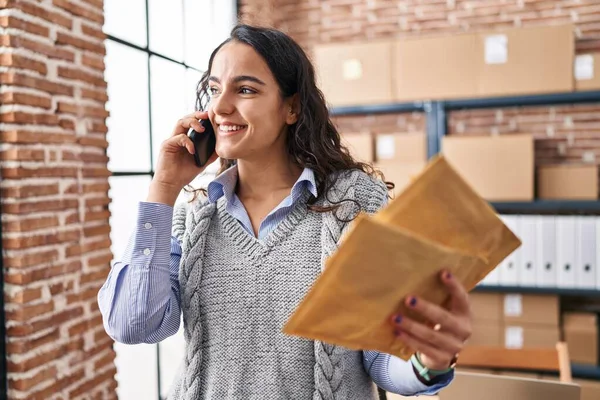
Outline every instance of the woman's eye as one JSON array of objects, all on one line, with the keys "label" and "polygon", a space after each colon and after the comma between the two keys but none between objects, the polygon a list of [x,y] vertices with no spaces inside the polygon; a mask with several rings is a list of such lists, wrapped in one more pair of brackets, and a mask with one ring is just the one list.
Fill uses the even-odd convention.
[{"label": "woman's eye", "polygon": [[218,93],[218,89],[214,87],[210,87],[208,90],[210,95],[214,95]]},{"label": "woman's eye", "polygon": [[241,88],[240,90],[242,94],[254,94],[257,93],[253,90],[249,88]]}]

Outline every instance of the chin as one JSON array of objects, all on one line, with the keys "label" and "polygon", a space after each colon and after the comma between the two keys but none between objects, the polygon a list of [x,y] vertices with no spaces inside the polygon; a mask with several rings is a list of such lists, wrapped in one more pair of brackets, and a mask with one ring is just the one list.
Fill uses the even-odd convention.
[{"label": "chin", "polygon": [[240,158],[240,152],[230,146],[217,146],[216,151],[217,155],[221,158],[226,159],[236,159]]}]

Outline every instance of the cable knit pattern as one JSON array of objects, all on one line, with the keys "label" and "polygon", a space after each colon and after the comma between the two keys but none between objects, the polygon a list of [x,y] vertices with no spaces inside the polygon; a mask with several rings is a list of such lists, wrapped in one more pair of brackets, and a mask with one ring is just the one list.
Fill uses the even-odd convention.
[{"label": "cable knit pattern", "polygon": [[[321,205],[343,202],[334,214],[308,212],[306,204],[309,193],[302,197],[288,217],[265,239],[260,241],[248,234],[226,210],[224,198],[215,203],[200,203],[192,207],[178,206],[174,212],[173,234],[183,239],[180,279],[186,353],[180,376],[176,381],[170,399],[305,399],[312,393],[313,400],[377,399],[376,389],[362,365],[362,353],[326,343],[287,336],[281,333],[281,327],[321,271],[327,258],[337,249],[340,239],[351,225],[344,220],[351,220],[359,211],[374,212],[385,203],[387,192],[384,184],[357,170],[341,174]],[[307,376],[307,369],[311,364],[313,373]],[[305,353],[312,348],[315,354]],[[314,253],[320,243],[319,254]]]},{"label": "cable knit pattern", "polygon": [[[202,325],[200,321],[200,299],[198,292],[202,275],[202,265],[206,235],[212,217],[216,209],[215,205],[207,202],[198,202],[187,215],[185,221],[185,228],[181,223],[183,214],[186,208],[182,207],[174,213],[174,233],[178,235],[184,232],[182,239],[182,257],[180,267],[180,285],[183,289],[182,296],[182,307],[184,326],[184,336],[186,344],[186,349],[184,361],[184,371],[199,371],[202,360],[202,348],[197,344],[202,343]],[[200,383],[198,374],[185,373],[182,380],[183,390],[182,394],[185,400],[195,400],[200,398]]]}]

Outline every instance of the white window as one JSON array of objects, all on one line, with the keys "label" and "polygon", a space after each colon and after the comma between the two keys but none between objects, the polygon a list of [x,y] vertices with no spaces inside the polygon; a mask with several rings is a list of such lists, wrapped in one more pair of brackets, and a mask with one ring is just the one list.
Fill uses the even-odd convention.
[{"label": "white window", "polygon": [[[111,205],[111,248],[116,260],[121,257],[135,223],[138,202],[146,198],[148,187],[154,173],[160,144],[169,136],[174,125],[179,118],[194,111],[196,85],[207,66],[210,54],[217,45],[227,38],[236,21],[236,0],[129,0],[125,2],[118,0],[104,0],[105,19],[104,32],[108,35],[105,78],[108,84],[108,143],[109,168],[114,175],[109,178]],[[183,357],[184,347],[182,330],[158,345],[129,345],[115,344],[119,400],[165,399]],[[210,174],[193,182],[195,188],[213,178]],[[185,201],[181,195],[178,201]]]}]

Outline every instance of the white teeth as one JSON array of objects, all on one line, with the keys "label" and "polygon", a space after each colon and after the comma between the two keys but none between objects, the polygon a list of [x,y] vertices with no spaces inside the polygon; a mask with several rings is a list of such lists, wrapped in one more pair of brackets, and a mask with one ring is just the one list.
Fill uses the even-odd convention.
[{"label": "white teeth", "polygon": [[219,128],[222,131],[227,132],[236,131],[244,128],[244,126],[230,125],[220,125]]}]

